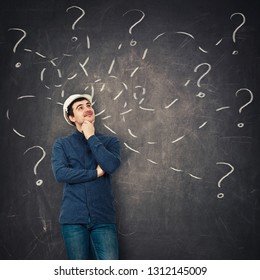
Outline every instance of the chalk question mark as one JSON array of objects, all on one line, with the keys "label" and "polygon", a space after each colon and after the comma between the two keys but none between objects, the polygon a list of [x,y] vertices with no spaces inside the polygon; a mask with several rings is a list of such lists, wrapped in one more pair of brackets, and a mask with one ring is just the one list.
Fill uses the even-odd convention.
[{"label": "chalk question mark", "polygon": [[[194,72],[197,72],[200,67],[204,65],[206,65],[208,68],[205,73],[203,73],[197,81],[197,86],[200,87],[201,87],[201,80],[209,73],[211,69],[211,65],[207,63],[203,63],[199,64],[199,65],[195,67]],[[205,93],[201,92],[200,92],[195,96],[198,96],[199,98],[203,98],[207,95]]]},{"label": "chalk question mark", "polygon": [[[123,14],[123,16],[124,16],[130,12],[136,11],[141,13],[142,15],[142,17],[132,25],[129,29],[129,34],[133,35],[132,34],[132,32],[133,28],[143,20],[145,16],[145,13],[142,11],[138,9],[132,9],[128,11]],[[131,46],[135,46],[137,43],[136,41],[132,39],[130,43]]]},{"label": "chalk question mark", "polygon": [[[22,29],[18,28],[9,28],[8,31],[13,31],[11,30],[18,31],[19,31],[23,33],[22,37],[19,39],[13,48],[13,52],[15,53],[18,46],[21,42],[26,36],[27,34],[25,33],[27,32]],[[18,61],[15,65],[16,69],[17,68],[21,67],[21,63],[19,62]]]},{"label": "chalk question mark", "polygon": [[[66,11],[66,12],[70,12],[68,11],[75,8],[81,11],[81,15],[76,19],[72,25],[72,30],[75,30],[75,27],[76,25],[79,21],[85,14],[85,12],[81,7],[77,6],[71,6],[67,8]],[[76,41],[78,38],[76,37],[72,37],[72,41]]]},{"label": "chalk question mark", "polygon": [[[245,104],[241,107],[240,106],[239,112],[241,115],[242,110],[247,106],[253,101],[253,94],[249,89],[245,88],[242,88],[240,89],[235,93],[236,95],[237,96],[239,92],[244,91],[248,91],[250,95],[250,100]],[[237,127],[238,126],[240,128],[244,127],[244,123],[238,123]]]},{"label": "chalk question mark", "polygon": [[[244,25],[246,21],[245,16],[241,13],[234,13],[230,16],[230,20],[231,20],[233,16],[238,15],[242,17],[242,22],[234,31],[232,37],[234,43],[236,43],[236,34],[239,29]],[[237,49],[236,51],[235,49],[232,54],[235,55],[239,54],[238,53]]]},{"label": "chalk question mark", "polygon": [[[234,167],[229,163],[223,162],[217,162],[216,164],[220,165],[219,164],[230,166],[229,167],[232,169],[218,181],[218,187],[221,188],[221,184],[223,180],[227,177],[234,171]],[[220,199],[224,197],[224,193],[220,193],[216,196]]]},{"label": "chalk question mark", "polygon": [[[42,152],[42,156],[36,163],[33,170],[35,175],[37,175],[37,168],[41,161],[45,158],[46,154],[45,150],[40,146],[34,146],[29,148],[23,153],[25,154],[29,151],[35,148],[39,148]],[[41,186],[43,184],[43,180],[41,179],[40,179],[36,181],[36,185],[39,186]]]}]

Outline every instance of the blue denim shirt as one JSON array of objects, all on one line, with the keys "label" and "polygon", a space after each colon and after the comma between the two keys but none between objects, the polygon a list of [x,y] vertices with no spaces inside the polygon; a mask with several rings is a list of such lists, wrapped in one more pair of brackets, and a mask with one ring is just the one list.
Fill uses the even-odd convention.
[{"label": "blue denim shirt", "polygon": [[[114,199],[111,187],[111,174],[120,166],[120,145],[119,140],[115,137],[97,133],[87,140],[81,132],[77,131],[69,136],[57,139],[53,145],[52,154],[52,170],[57,181],[64,183],[63,195],[61,205],[60,217],[59,220],[61,224],[87,224],[90,215],[93,224],[108,223],[115,223],[116,219],[114,205]],[[106,173],[102,176],[98,178],[96,168],[98,164]]]}]

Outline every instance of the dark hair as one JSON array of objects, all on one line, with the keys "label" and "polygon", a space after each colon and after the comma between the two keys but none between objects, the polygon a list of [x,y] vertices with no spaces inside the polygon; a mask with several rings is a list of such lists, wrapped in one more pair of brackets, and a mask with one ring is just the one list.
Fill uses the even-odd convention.
[{"label": "dark hair", "polygon": [[80,97],[76,99],[72,102],[71,103],[67,108],[67,112],[68,116],[74,116],[73,110],[72,107],[74,103],[84,100],[88,100],[88,99],[84,97]]}]

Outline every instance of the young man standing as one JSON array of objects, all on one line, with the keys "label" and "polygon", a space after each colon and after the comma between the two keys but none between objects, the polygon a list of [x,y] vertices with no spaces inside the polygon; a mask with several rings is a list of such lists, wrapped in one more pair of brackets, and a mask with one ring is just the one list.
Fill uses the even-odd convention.
[{"label": "young man standing", "polygon": [[111,174],[120,166],[120,147],[119,140],[115,137],[105,135],[96,132],[94,124],[95,120],[95,114],[92,104],[92,97],[87,94],[75,94],[68,97],[63,106],[63,114],[65,119],[70,125],[74,125],[76,130],[72,135],[60,138],[55,141],[52,152],[52,167],[54,175],[57,181],[64,183],[63,196],[62,200],[59,220],[62,226],[62,234],[69,259],[90,259],[90,250],[95,259],[118,259],[118,240],[117,235],[113,193],[111,187]]}]

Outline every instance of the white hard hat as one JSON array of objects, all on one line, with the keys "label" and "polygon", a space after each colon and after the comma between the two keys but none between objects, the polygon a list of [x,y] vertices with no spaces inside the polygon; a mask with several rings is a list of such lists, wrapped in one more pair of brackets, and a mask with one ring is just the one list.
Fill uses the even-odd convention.
[{"label": "white hard hat", "polygon": [[70,120],[68,116],[68,108],[71,103],[77,99],[82,98],[84,98],[88,100],[92,105],[92,99],[91,95],[87,94],[74,94],[70,96],[65,100],[65,101],[63,105],[63,114],[65,119],[68,124],[73,125]]}]

